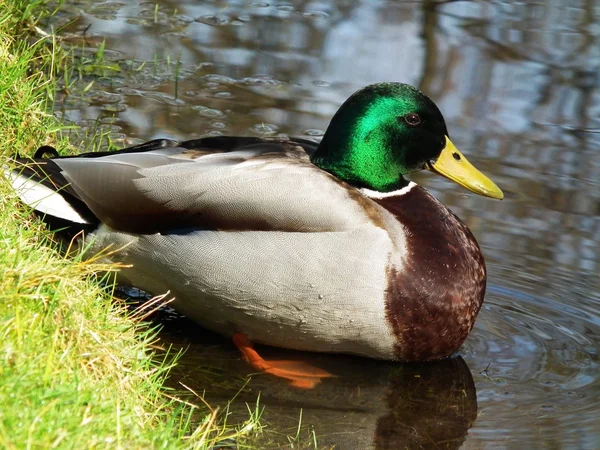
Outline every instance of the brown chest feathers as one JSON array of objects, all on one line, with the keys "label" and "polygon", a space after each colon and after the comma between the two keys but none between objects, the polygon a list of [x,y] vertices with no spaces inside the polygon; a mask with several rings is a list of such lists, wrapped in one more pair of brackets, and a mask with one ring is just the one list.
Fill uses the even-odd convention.
[{"label": "brown chest feathers", "polygon": [[407,253],[403,268],[390,267],[387,274],[386,313],[397,340],[395,351],[397,357],[404,361],[418,361],[448,357],[459,348],[471,330],[484,298],[486,282],[485,264],[477,242],[471,232],[455,215],[421,187],[415,185],[410,191],[399,197],[386,198],[375,200],[392,213],[405,226],[407,233]]}]

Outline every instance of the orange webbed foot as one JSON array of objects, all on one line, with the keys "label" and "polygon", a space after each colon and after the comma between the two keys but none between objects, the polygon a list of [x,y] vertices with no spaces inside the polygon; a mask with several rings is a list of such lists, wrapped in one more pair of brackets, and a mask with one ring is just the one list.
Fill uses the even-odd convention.
[{"label": "orange webbed foot", "polygon": [[291,385],[297,387],[307,389],[314,388],[324,378],[336,377],[329,372],[304,362],[291,360],[265,360],[257,353],[252,344],[244,334],[240,333],[233,334],[233,341],[236,346],[241,352],[245,361],[246,361],[256,370],[289,380]]}]

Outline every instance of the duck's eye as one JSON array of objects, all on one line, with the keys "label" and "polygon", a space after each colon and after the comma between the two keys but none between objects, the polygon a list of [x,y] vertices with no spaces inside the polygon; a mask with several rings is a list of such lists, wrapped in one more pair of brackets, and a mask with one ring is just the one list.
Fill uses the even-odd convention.
[{"label": "duck's eye", "polygon": [[415,113],[411,113],[404,116],[404,118],[405,122],[410,126],[415,127],[421,125],[422,121],[419,115]]}]

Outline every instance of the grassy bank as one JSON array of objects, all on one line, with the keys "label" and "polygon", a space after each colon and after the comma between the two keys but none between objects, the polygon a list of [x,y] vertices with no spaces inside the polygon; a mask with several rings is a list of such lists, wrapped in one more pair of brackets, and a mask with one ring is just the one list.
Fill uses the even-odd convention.
[{"label": "grassy bank", "polygon": [[[171,399],[162,386],[173,358],[158,358],[151,348],[157,333],[126,313],[97,282],[97,275],[103,268],[91,263],[64,258],[54,250],[49,233],[22,207],[4,177],[0,177],[0,448],[14,449],[35,448],[208,448],[218,440],[235,436],[235,430],[218,429],[214,414],[198,415],[199,410]],[[41,144],[53,143],[60,126],[50,114],[47,99],[52,97],[57,62],[51,39],[35,32],[36,14],[48,14],[48,8],[41,2],[0,0],[0,161],[2,165],[16,152],[26,154]],[[201,418],[199,427],[192,427],[190,419],[192,413]]]}]

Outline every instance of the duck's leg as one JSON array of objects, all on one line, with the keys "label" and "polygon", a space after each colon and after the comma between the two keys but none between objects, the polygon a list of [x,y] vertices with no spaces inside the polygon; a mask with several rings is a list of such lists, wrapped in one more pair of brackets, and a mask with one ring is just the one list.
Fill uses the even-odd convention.
[{"label": "duck's leg", "polygon": [[246,361],[256,370],[261,371],[289,380],[291,385],[299,388],[310,389],[320,383],[323,378],[335,377],[336,376],[324,370],[301,361],[285,360],[274,360],[268,361],[263,359],[255,350],[245,334],[239,333],[233,334],[233,341],[236,346],[241,352],[245,361]]}]

